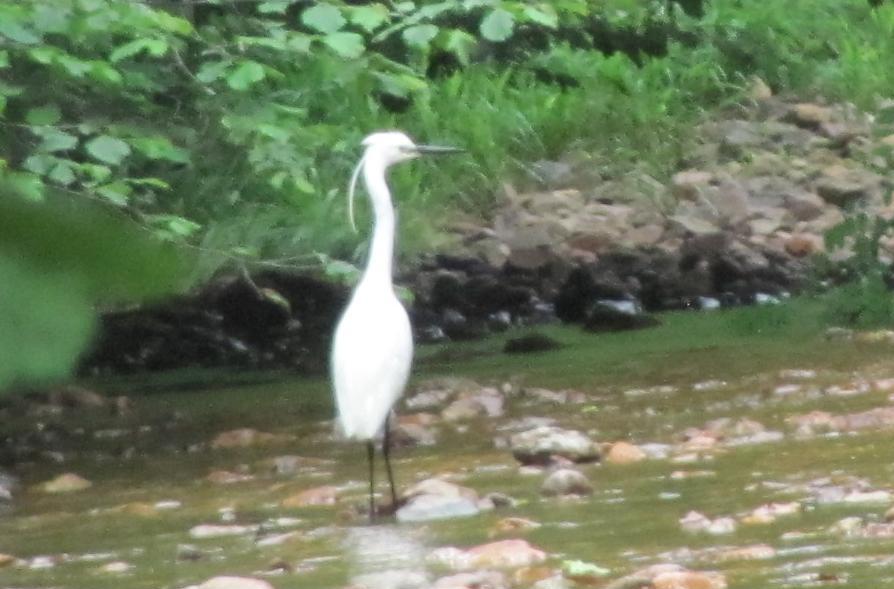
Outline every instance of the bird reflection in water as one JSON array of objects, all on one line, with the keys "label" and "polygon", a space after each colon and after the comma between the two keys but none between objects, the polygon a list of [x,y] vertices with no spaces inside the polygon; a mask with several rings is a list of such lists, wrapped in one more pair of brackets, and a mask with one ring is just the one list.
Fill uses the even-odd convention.
[{"label": "bird reflection in water", "polygon": [[344,555],[348,569],[349,583],[372,588],[400,587],[407,586],[423,587],[429,585],[430,577],[424,565],[426,556],[429,550],[426,545],[424,531],[418,528],[410,528],[406,526],[392,526],[381,525],[349,528],[344,541]]}]

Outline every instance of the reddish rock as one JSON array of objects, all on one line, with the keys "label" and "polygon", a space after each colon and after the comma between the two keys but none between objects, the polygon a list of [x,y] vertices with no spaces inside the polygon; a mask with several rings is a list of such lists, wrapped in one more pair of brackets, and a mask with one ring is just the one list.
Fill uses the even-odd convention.
[{"label": "reddish rock", "polygon": [[210,444],[213,449],[243,448],[276,443],[280,443],[294,440],[293,436],[263,432],[258,431],[250,428],[242,428],[219,433]]},{"label": "reddish rock", "polygon": [[53,494],[75,492],[83,490],[93,486],[90,481],[74,473],[64,473],[54,478],[39,485],[38,488],[44,492]]},{"label": "reddish rock", "polygon": [[337,499],[338,489],[333,486],[321,486],[314,488],[308,489],[288,497],[281,502],[281,507],[292,508],[296,508],[312,506],[325,506],[334,505]]},{"label": "reddish rock", "polygon": [[622,465],[634,463],[644,460],[648,457],[645,452],[635,445],[625,441],[620,441],[612,444],[605,458],[605,462]]},{"label": "reddish rock", "polygon": [[670,571],[657,574],[652,580],[652,589],[726,589],[727,585],[726,579],[721,573],[711,572],[685,571]]}]

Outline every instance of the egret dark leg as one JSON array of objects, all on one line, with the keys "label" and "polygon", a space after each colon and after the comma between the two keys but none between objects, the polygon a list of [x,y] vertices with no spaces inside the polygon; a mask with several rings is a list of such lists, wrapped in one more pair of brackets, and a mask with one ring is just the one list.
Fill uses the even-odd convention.
[{"label": "egret dark leg", "polygon": [[392,509],[396,509],[398,504],[397,497],[392,469],[390,461],[390,423],[391,419],[389,415],[386,419],[384,426],[383,453],[389,482],[392,501]]},{"label": "egret dark leg", "polygon": [[374,521],[376,513],[374,495],[374,457],[375,449],[374,442],[371,440],[367,442],[367,451],[369,467],[369,479],[370,483],[369,492],[369,510],[370,522]]}]

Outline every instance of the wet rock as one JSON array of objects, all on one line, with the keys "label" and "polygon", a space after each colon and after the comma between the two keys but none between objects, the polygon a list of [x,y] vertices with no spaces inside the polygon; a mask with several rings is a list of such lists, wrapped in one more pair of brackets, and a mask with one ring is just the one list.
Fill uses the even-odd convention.
[{"label": "wet rock", "polygon": [[503,351],[508,354],[517,354],[548,351],[561,348],[562,344],[553,338],[549,336],[539,333],[533,333],[522,336],[508,339],[504,346]]},{"label": "wet rock", "polygon": [[516,534],[541,527],[541,524],[533,520],[520,517],[508,517],[498,520],[489,531],[489,535],[492,536],[506,534]]},{"label": "wet rock", "polygon": [[541,487],[541,494],[548,496],[577,495],[587,495],[592,494],[593,490],[592,486],[587,478],[581,472],[574,469],[563,468],[554,471],[545,479]]},{"label": "wet rock", "polygon": [[624,441],[620,441],[611,445],[608,452],[605,457],[606,463],[619,464],[629,464],[645,460],[649,456],[644,451],[635,445]]},{"label": "wet rock", "polygon": [[721,573],[711,572],[685,571],[667,571],[656,575],[652,580],[652,589],[725,589],[727,586],[726,578]]},{"label": "wet rock", "polygon": [[502,572],[496,571],[480,571],[478,572],[460,573],[439,578],[434,583],[430,589],[509,589],[509,583],[506,577]]},{"label": "wet rock", "polygon": [[184,589],[274,589],[270,583],[264,580],[249,577],[229,576],[216,576],[198,585],[188,587]]},{"label": "wet rock", "polygon": [[472,393],[464,393],[441,412],[441,417],[446,421],[454,421],[484,416],[491,417],[498,417],[503,414],[504,406],[504,400],[502,394],[495,388],[487,387]]},{"label": "wet rock", "polygon": [[223,470],[214,470],[206,476],[206,480],[214,484],[224,485],[231,484],[253,480],[254,477],[248,474],[234,472]]},{"label": "wet rock", "polygon": [[656,564],[634,572],[609,583],[604,589],[726,589],[727,585],[724,576],[719,573],[690,571],[678,564]]},{"label": "wet rock", "polygon": [[37,486],[42,492],[55,494],[75,492],[83,490],[93,486],[90,481],[74,473],[64,473]]},{"label": "wet rock", "polygon": [[469,570],[504,569],[518,568],[537,564],[546,560],[546,553],[524,540],[503,540],[481,545],[467,549],[461,549],[453,547],[440,548],[433,551],[427,559],[431,564],[443,566],[449,569],[458,571]]},{"label": "wet rock", "polygon": [[463,497],[454,497],[434,495],[421,495],[413,498],[397,510],[396,517],[399,522],[419,522],[466,517],[477,515],[480,511],[478,504]]},{"label": "wet rock", "polygon": [[238,525],[201,524],[195,526],[190,529],[189,533],[192,538],[201,539],[246,535],[254,532],[256,528],[254,526]]},{"label": "wet rock", "polygon": [[416,522],[474,516],[479,513],[484,505],[474,490],[439,479],[426,479],[408,489],[404,494],[407,502],[396,511],[397,520],[403,522]]},{"label": "wet rock", "polygon": [[18,559],[10,554],[0,553],[0,569],[16,564],[18,561]]},{"label": "wet rock", "polygon": [[[392,443],[397,447],[430,446],[437,444],[437,435],[435,430],[430,426],[438,418],[431,414],[416,414],[408,416],[400,416],[397,423],[393,428],[391,434]],[[423,421],[409,418],[422,415],[428,416],[430,418]]]},{"label": "wet rock", "polygon": [[756,544],[747,546],[726,549],[722,550],[717,554],[716,559],[722,562],[730,561],[753,560],[764,560],[776,558],[777,552],[772,546],[765,544]]},{"label": "wet rock", "polygon": [[351,580],[353,589],[430,589],[431,581],[426,571],[408,570],[387,570],[373,572],[355,576]]},{"label": "wet rock", "polygon": [[798,502],[789,502],[787,503],[770,503],[760,506],[744,516],[739,520],[744,524],[767,524],[775,522],[779,517],[796,514],[801,511],[801,504]]},{"label": "wet rock", "polygon": [[619,310],[615,307],[602,303],[596,303],[589,311],[583,323],[585,329],[592,332],[612,332],[643,329],[659,325],[660,321],[654,317],[641,313],[631,313]]},{"label": "wet rock", "polygon": [[307,469],[311,469],[330,464],[333,461],[317,458],[313,458],[296,455],[281,455],[261,461],[258,465],[265,470],[277,475],[285,476],[297,474]]},{"label": "wet rock", "polygon": [[99,567],[99,572],[109,574],[122,574],[130,572],[135,568],[133,564],[123,561],[114,561],[105,564]]},{"label": "wet rock", "polygon": [[548,464],[559,457],[576,462],[591,462],[599,459],[600,453],[597,444],[584,434],[574,430],[568,430],[553,426],[542,426],[512,435],[510,441],[510,447],[516,459],[523,464]]},{"label": "wet rock", "polygon": [[721,535],[730,534],[735,531],[737,526],[735,520],[730,517],[722,517],[712,520],[703,514],[695,511],[690,511],[684,517],[679,520],[682,530],[692,533],[707,533],[713,535]]},{"label": "wet rock", "polygon": [[215,449],[244,448],[293,441],[295,437],[287,435],[263,432],[250,428],[241,428],[220,433],[211,441],[211,447]]},{"label": "wet rock", "polygon": [[338,489],[333,486],[326,485],[305,490],[286,498],[281,502],[281,506],[287,508],[298,508],[314,506],[328,506],[336,504],[338,493]]}]

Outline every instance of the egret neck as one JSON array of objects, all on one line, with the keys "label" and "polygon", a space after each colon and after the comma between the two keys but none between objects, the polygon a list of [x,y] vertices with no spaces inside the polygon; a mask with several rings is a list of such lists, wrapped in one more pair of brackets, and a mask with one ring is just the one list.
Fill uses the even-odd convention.
[{"label": "egret neck", "polygon": [[362,284],[386,286],[392,289],[392,270],[395,233],[395,213],[386,180],[386,161],[376,154],[367,154],[363,169],[363,176],[372,204],[375,221],[368,259],[367,266],[362,279]]}]

